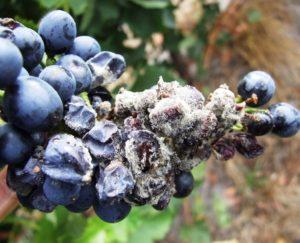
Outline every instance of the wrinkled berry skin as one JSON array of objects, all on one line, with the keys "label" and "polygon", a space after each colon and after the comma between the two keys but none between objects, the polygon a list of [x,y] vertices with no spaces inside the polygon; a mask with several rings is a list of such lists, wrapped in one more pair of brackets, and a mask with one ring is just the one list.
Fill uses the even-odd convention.
[{"label": "wrinkled berry skin", "polygon": [[83,140],[85,144],[88,148],[89,149],[91,154],[97,159],[104,160],[110,160],[114,158],[115,154],[115,150],[112,139],[112,136],[117,133],[118,129],[116,125],[112,122],[107,120],[102,120],[93,127],[89,132],[84,135]]},{"label": "wrinkled berry skin", "polygon": [[25,27],[19,27],[13,30],[15,36],[15,40],[14,43],[20,50],[22,54],[24,61],[24,67],[29,70],[33,69],[36,66],[40,63],[43,57],[45,50],[44,43],[40,35],[33,30],[29,28]]},{"label": "wrinkled berry skin", "polygon": [[248,133],[249,133],[255,136],[262,136],[267,134],[272,130],[274,123],[273,125],[273,120],[271,115],[267,112],[258,112],[247,115],[246,118],[245,116],[243,123],[245,123],[246,128]]},{"label": "wrinkled berry skin", "polygon": [[90,208],[93,204],[95,200],[95,190],[94,185],[84,185],[86,186],[82,186],[80,190],[79,196],[73,203],[66,206],[67,209],[72,212],[77,213],[83,212]]},{"label": "wrinkled berry skin", "polygon": [[49,141],[45,151],[45,161],[42,165],[42,171],[49,177],[55,180],[63,181],[67,183],[72,183],[76,184],[81,183],[89,183],[92,178],[93,168],[92,159],[87,149],[79,138],[75,138],[74,136],[66,134],[59,134],[52,137]]},{"label": "wrinkled berry skin", "polygon": [[234,145],[230,139],[222,138],[217,141],[217,142],[213,144],[213,147],[214,151],[216,154],[217,159],[226,161],[233,158],[235,154],[235,149]]},{"label": "wrinkled berry skin", "polygon": [[300,127],[300,112],[296,108],[289,104],[281,102],[270,106],[269,110],[273,118],[274,124],[274,126],[272,132],[277,135],[281,137],[289,137],[293,136],[299,131]]},{"label": "wrinkled berry skin", "polygon": [[43,188],[44,193],[48,199],[49,200],[55,204],[60,205],[68,205],[74,203],[78,198],[80,194],[80,189],[81,189],[80,185],[76,184],[73,184],[60,181],[51,179],[50,177],[46,177],[46,179],[44,183]]},{"label": "wrinkled berry skin", "polygon": [[92,88],[99,87],[97,86],[108,84],[116,81],[123,73],[125,71],[126,65],[124,58],[121,55],[106,51],[99,53],[92,58],[87,61],[87,63],[92,73]]},{"label": "wrinkled berry skin", "polygon": [[57,62],[57,65],[60,65],[71,72],[73,74],[76,81],[76,86],[75,95],[84,91],[88,91],[90,87],[92,79],[91,72],[89,68],[82,58],[78,56],[71,54],[70,54],[62,56]]},{"label": "wrinkled berry skin", "polygon": [[273,79],[270,75],[265,72],[261,71],[255,71],[248,73],[238,84],[238,92],[241,97],[245,100],[252,97],[254,93],[257,97],[257,103],[254,102],[246,103],[250,106],[255,107],[261,106],[267,103],[273,96],[275,92],[276,86],[275,88],[275,83]]},{"label": "wrinkled berry skin", "polygon": [[0,163],[1,165],[10,164],[16,164],[21,163],[25,161],[29,158],[31,153],[33,149],[33,142],[29,135],[22,131],[17,128],[16,128],[9,124],[5,124],[0,127]]},{"label": "wrinkled berry skin", "polygon": [[93,38],[89,36],[79,36],[77,37],[76,37],[71,48],[70,49],[68,53],[71,54],[73,54],[79,56],[85,61],[86,61],[91,58],[97,54],[101,51],[101,48],[98,42]]},{"label": "wrinkled berry skin", "polygon": [[175,191],[174,197],[179,198],[183,198],[189,196],[192,191],[194,187],[194,179],[192,174],[190,173],[192,172],[180,172],[180,173],[175,175],[175,187],[176,193]]},{"label": "wrinkled berry skin", "polygon": [[249,159],[253,159],[263,154],[264,150],[264,149],[258,142],[255,136],[245,133],[236,133],[232,135],[232,140],[234,144],[237,151],[246,158]]},{"label": "wrinkled berry skin", "polygon": [[41,36],[44,41],[47,53],[52,55],[64,53],[70,49],[76,36],[77,32],[76,24],[74,20],[67,12],[60,10],[55,10],[50,12],[42,18],[39,25],[38,32]]},{"label": "wrinkled berry skin", "polygon": [[70,128],[75,131],[79,134],[83,134],[87,132],[93,127],[94,127],[96,119],[96,114],[94,110],[89,106],[85,103],[84,99],[78,96],[73,95],[70,100],[67,104],[67,111],[64,117],[65,124]]},{"label": "wrinkled berry skin", "polygon": [[0,38],[0,64],[1,62],[0,69],[0,89],[3,89],[9,85],[14,84],[22,68],[23,63],[23,59],[21,53],[17,47],[10,41],[6,39]]},{"label": "wrinkled berry skin", "polygon": [[21,129],[31,132],[40,131],[46,131],[57,125],[61,121],[63,113],[63,104],[58,94],[49,84],[38,78],[30,76],[23,76],[18,79],[18,83],[6,89],[4,100],[4,112],[10,122]]},{"label": "wrinkled berry skin", "polygon": [[110,198],[123,198],[129,191],[133,189],[134,183],[133,177],[130,171],[121,163],[117,161],[112,161],[103,171],[100,167],[99,173],[99,177],[96,186],[96,190],[99,200],[106,200]]},{"label": "wrinkled berry skin", "polygon": [[76,82],[75,78],[71,72],[64,68],[60,66],[56,65],[52,65],[47,67],[39,74],[39,78],[45,81],[49,84],[56,90],[63,102],[65,102],[70,99],[73,94],[75,93],[76,87]]},{"label": "wrinkled berry skin", "polygon": [[128,216],[131,210],[131,206],[123,200],[117,201],[119,200],[112,200],[102,201],[96,200],[96,201],[93,206],[96,214],[98,215],[100,219],[106,222],[111,223],[115,223],[119,222]]}]

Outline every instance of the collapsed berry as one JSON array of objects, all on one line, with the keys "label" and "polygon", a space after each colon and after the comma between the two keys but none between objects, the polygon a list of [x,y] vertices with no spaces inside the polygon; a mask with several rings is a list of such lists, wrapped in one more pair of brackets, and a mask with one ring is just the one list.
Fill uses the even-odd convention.
[{"label": "collapsed berry", "polygon": [[296,108],[289,104],[285,103],[281,102],[283,103],[279,103],[269,106],[269,110],[273,118],[274,124],[274,126],[272,132],[277,135],[281,137],[289,137],[294,135],[299,131],[300,127],[300,112]]},{"label": "collapsed berry", "polygon": [[42,171],[49,177],[53,179],[69,183],[87,183],[91,181],[93,172],[93,168],[92,159],[87,149],[80,139],[68,134],[59,134],[52,137],[49,142],[46,148],[45,153],[45,161],[42,167]]},{"label": "collapsed berry", "polygon": [[95,124],[96,118],[96,114],[94,110],[86,104],[84,100],[81,97],[77,96],[72,96],[70,101],[67,104],[67,111],[64,117],[65,124],[70,128],[75,131],[79,134],[84,134],[90,130]]},{"label": "collapsed berry", "polygon": [[241,97],[245,100],[250,99],[254,99],[246,103],[250,106],[261,106],[267,103],[273,96],[275,92],[276,86],[275,88],[275,83],[273,79],[270,75],[265,72],[261,71],[254,71],[249,73],[239,82],[238,87],[238,92]]},{"label": "collapsed berry", "polygon": [[122,75],[125,70],[126,64],[124,59],[121,55],[110,52],[104,51],[106,52],[101,52],[96,55],[87,61],[87,63],[92,73],[92,83],[91,87],[94,88],[103,85],[111,83],[115,81]]},{"label": "collapsed berry", "polygon": [[100,201],[107,200],[113,198],[122,198],[132,190],[134,186],[134,181],[131,173],[121,162],[117,161],[112,161],[104,170],[100,168],[99,171],[99,177],[96,184],[97,196]]}]

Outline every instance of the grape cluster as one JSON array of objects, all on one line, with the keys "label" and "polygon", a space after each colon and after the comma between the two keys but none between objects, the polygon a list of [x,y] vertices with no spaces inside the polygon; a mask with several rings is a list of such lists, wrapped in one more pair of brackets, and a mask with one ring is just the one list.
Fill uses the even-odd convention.
[{"label": "grape cluster", "polygon": [[[90,36],[77,36],[76,24],[69,14],[60,10],[49,12],[40,22],[38,33],[11,19],[5,18],[0,20],[0,88],[4,90],[4,97],[1,106],[1,117],[6,123],[0,127],[0,167],[8,165],[7,176],[7,185],[16,192],[20,203],[25,207],[46,212],[52,212],[57,205],[62,205],[72,212],[78,213],[93,207],[96,213],[102,220],[112,223],[124,219],[130,212],[132,206],[151,205],[157,210],[165,210],[173,196],[179,198],[188,196],[193,189],[194,181],[191,170],[201,162],[209,159],[212,154],[219,160],[230,160],[237,152],[250,159],[263,154],[263,148],[255,138],[271,132],[282,137],[288,137],[296,134],[300,127],[300,112],[290,104],[282,103],[271,105],[267,111],[256,107],[266,104],[272,97],[275,91],[275,84],[270,75],[260,71],[251,72],[238,84],[238,97],[223,84],[205,99],[202,93],[192,86],[182,86],[176,81],[165,83],[161,77],[156,86],[141,92],[133,92],[123,89],[116,95],[114,103],[109,91],[102,86],[116,81],[124,71],[127,64],[121,55],[102,50],[97,41]],[[46,58],[53,64],[47,66],[41,61]]]}]

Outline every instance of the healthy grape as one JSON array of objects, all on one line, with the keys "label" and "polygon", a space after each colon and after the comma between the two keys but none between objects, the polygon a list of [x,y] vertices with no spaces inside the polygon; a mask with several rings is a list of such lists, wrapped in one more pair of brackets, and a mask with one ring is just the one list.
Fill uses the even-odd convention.
[{"label": "healthy grape", "polygon": [[30,75],[35,77],[39,77],[39,75],[42,71],[43,69],[42,65],[38,64],[37,66],[32,69],[31,68]]},{"label": "healthy grape", "polygon": [[76,36],[77,32],[76,24],[74,20],[67,12],[60,10],[54,10],[43,17],[39,25],[38,32],[40,34],[44,41],[46,49],[46,52],[52,55],[64,53],[70,49]]},{"label": "healthy grape", "polygon": [[72,212],[79,213],[85,211],[91,207],[93,205],[95,197],[95,190],[94,185],[84,185],[86,186],[82,186],[80,190],[79,197],[73,203],[66,206],[67,209]]},{"label": "healthy grape", "polygon": [[49,84],[38,78],[23,76],[19,78],[17,83],[6,90],[4,98],[4,112],[10,122],[21,129],[31,132],[40,131],[46,131],[57,125],[61,121],[63,113],[63,104],[58,94]]},{"label": "healthy grape", "polygon": [[76,37],[72,46],[68,53],[76,55],[80,57],[85,61],[93,57],[101,51],[101,48],[98,42],[93,38],[89,36],[79,36],[77,37]]},{"label": "healthy grape", "polygon": [[175,175],[175,187],[176,191],[174,195],[174,197],[178,198],[182,198],[186,197],[192,192],[194,185],[194,180],[193,175],[189,172],[180,172],[179,174]]},{"label": "healthy grape", "polygon": [[29,70],[33,69],[34,67],[40,63],[43,57],[45,50],[44,44],[42,39],[38,33],[31,29],[26,27],[19,27],[15,29],[14,28],[13,32],[15,36],[15,42],[14,40],[15,45],[19,48],[22,54],[24,62],[24,67]]},{"label": "healthy grape", "polygon": [[75,93],[76,87],[76,81],[72,73],[66,69],[60,66],[56,65],[52,65],[47,67],[39,74],[39,78],[45,81],[49,84],[56,90],[63,102],[65,102],[70,99],[73,94]]},{"label": "healthy grape", "polygon": [[9,85],[12,85],[16,80],[16,79],[21,71],[23,64],[23,60],[22,55],[18,48],[12,43],[8,40],[6,39],[0,38],[0,89],[3,89]]},{"label": "healthy grape", "polygon": [[27,70],[23,67],[22,67],[21,71],[18,76],[19,77],[25,76],[29,76],[29,74]]},{"label": "healthy grape", "polygon": [[129,204],[122,200],[118,201],[119,200],[114,200],[102,201],[96,200],[96,201],[93,206],[96,213],[103,221],[110,223],[115,223],[119,222],[128,216],[131,210],[131,206]]},{"label": "healthy grape", "polygon": [[57,61],[57,65],[60,65],[71,72],[74,76],[76,81],[76,89],[75,93],[77,94],[82,92],[84,91],[88,91],[90,87],[92,76],[91,78],[91,73],[88,66],[87,65],[80,57],[72,54],[68,54],[68,55],[63,56]]},{"label": "healthy grape", "polygon": [[30,156],[30,154],[33,150],[33,142],[29,135],[22,131],[17,128],[14,127],[10,124],[5,124],[0,127],[0,163],[1,165],[10,164],[16,164],[21,163],[27,160]]},{"label": "healthy grape", "polygon": [[268,73],[261,71],[254,71],[249,73],[239,82],[238,87],[238,92],[241,97],[246,100],[246,99],[250,98],[254,95],[256,96],[255,101],[250,101],[252,102],[246,103],[250,106],[256,107],[257,106],[261,106],[267,103],[273,96],[275,92],[276,86],[275,88],[275,83],[273,79]]},{"label": "healthy grape", "polygon": [[289,104],[282,102],[270,106],[269,109],[272,116],[273,117],[274,125],[272,132],[277,135],[281,137],[289,137],[293,136],[299,131],[300,127],[300,112],[296,108]]}]

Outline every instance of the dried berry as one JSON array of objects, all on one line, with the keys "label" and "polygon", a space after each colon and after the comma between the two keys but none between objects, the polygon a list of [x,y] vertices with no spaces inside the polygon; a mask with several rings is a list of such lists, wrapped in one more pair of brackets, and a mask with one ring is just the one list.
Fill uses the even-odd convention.
[{"label": "dried berry", "polygon": [[236,133],[232,135],[232,140],[235,146],[235,147],[239,153],[248,159],[252,159],[257,157],[261,155],[262,154],[264,150],[263,148],[258,142],[255,136],[245,133]]},{"label": "dried berry", "polygon": [[215,153],[217,159],[226,161],[233,158],[235,154],[235,147],[233,143],[230,139],[225,138],[221,138],[223,139],[219,139],[216,143],[213,144],[213,149]]}]

